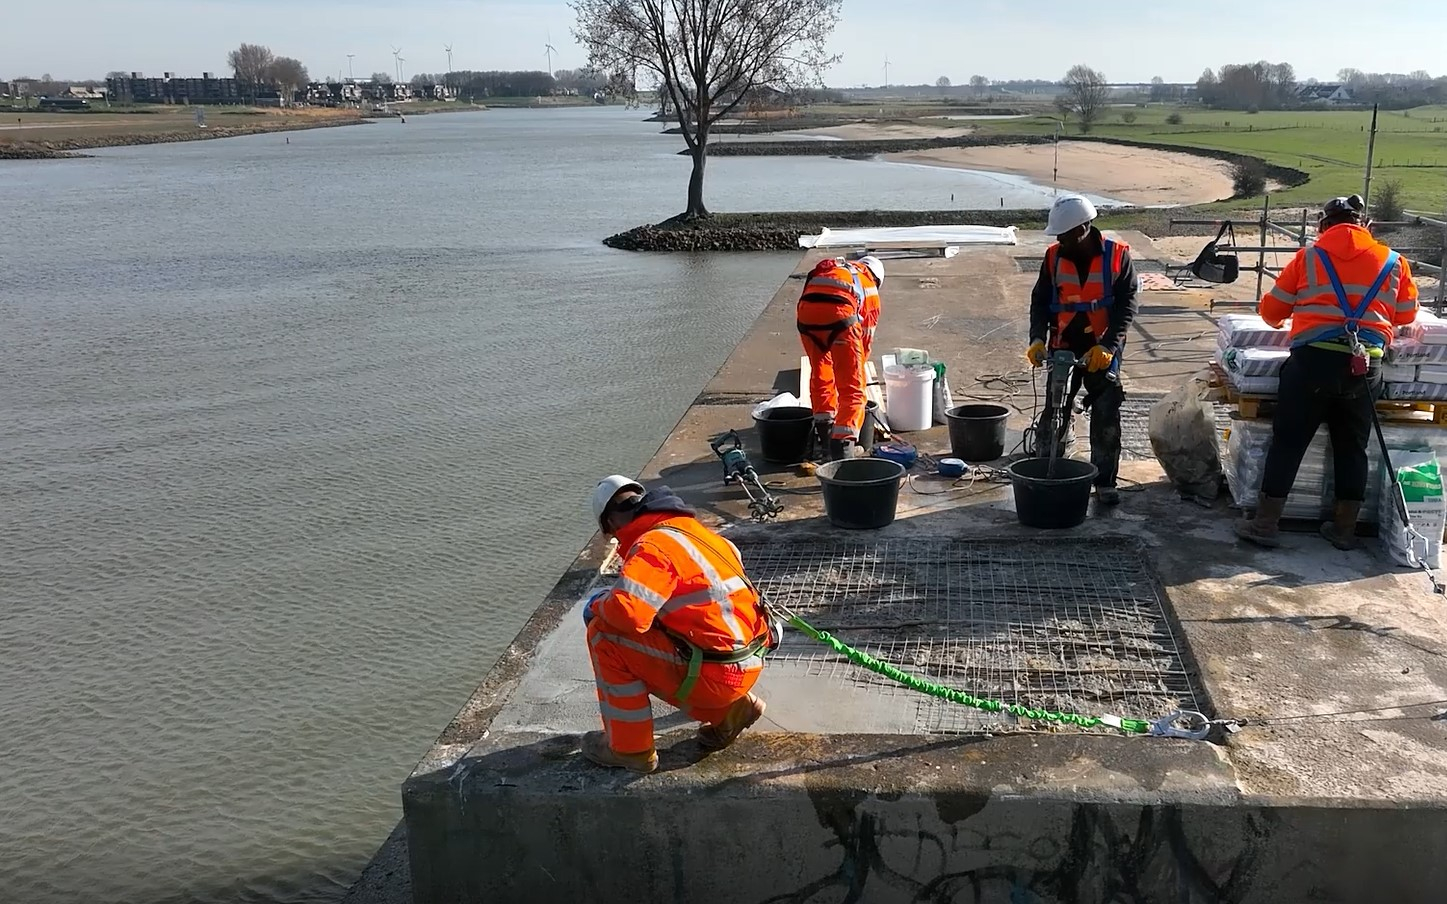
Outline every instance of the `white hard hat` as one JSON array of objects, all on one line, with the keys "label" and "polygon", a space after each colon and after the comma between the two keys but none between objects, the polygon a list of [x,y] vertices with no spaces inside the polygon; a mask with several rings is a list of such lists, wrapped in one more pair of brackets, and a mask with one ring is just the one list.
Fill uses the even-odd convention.
[{"label": "white hard hat", "polygon": [[858,263],[868,269],[878,283],[884,282],[885,275],[883,262],[877,256],[869,255],[859,259]]},{"label": "white hard hat", "polygon": [[1045,232],[1051,236],[1059,236],[1094,220],[1097,215],[1096,207],[1086,198],[1079,195],[1066,195],[1058,198],[1051,207]]},{"label": "white hard hat", "polygon": [[614,475],[607,476],[597,484],[591,498],[591,507],[594,520],[602,527],[601,518],[608,505],[619,492],[626,489],[631,489],[641,494],[645,492],[645,488],[635,480],[622,475]]}]

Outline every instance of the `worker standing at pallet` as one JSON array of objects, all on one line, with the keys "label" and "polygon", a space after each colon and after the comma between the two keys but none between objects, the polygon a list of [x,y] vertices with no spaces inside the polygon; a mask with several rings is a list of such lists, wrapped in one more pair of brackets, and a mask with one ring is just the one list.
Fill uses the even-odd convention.
[{"label": "worker standing at pallet", "polygon": [[584,606],[584,619],[604,730],[585,734],[581,747],[584,757],[598,764],[647,774],[657,768],[650,695],[659,697],[701,723],[699,742],[712,750],[726,747],[765,713],[765,703],[750,692],[763,670],[763,654],[777,644],[779,635],[745,573],[737,547],[698,521],[695,512],[665,486],[650,491],[627,477],[613,475],[599,482],[592,496],[592,513],[601,531],[617,540],[622,559],[620,575],[610,590],[596,595]]},{"label": "worker standing at pallet", "polygon": [[1356,546],[1355,529],[1369,479],[1367,447],[1371,440],[1380,361],[1398,326],[1413,323],[1418,312],[1418,292],[1405,259],[1372,236],[1363,198],[1355,195],[1328,201],[1320,215],[1316,243],[1297,252],[1259,304],[1259,315],[1275,329],[1290,321],[1291,352],[1281,371],[1271,445],[1265,462],[1255,518],[1238,520],[1236,531],[1241,538],[1270,548],[1279,545],[1279,520],[1307,448],[1323,421],[1327,426],[1332,446],[1335,495],[1331,521],[1321,524],[1320,533],[1342,551]]},{"label": "worker standing at pallet", "polygon": [[877,258],[866,257],[857,262],[835,257],[819,262],[808,274],[796,311],[797,328],[810,363],[809,392],[819,438],[827,442],[831,461],[854,456],[865,414],[866,364],[880,310],[878,289],[883,277],[883,265]]},{"label": "worker standing at pallet", "polygon": [[[1127,333],[1136,312],[1139,285],[1128,244],[1105,238],[1093,224],[1098,211],[1084,196],[1069,195],[1058,198],[1049,212],[1046,233],[1058,239],[1047,250],[1030,302],[1030,344],[1025,356],[1032,367],[1043,367],[1049,351],[1068,351],[1082,359],[1085,371],[1065,393],[1068,400],[1082,384],[1086,392],[1085,405],[1090,414],[1091,463],[1097,468],[1095,486],[1098,502],[1108,506],[1119,505],[1118,476],[1122,445],[1120,411],[1124,396],[1120,373]],[[1045,447],[1041,440],[1054,413],[1047,406],[1035,428],[1037,450]]]}]

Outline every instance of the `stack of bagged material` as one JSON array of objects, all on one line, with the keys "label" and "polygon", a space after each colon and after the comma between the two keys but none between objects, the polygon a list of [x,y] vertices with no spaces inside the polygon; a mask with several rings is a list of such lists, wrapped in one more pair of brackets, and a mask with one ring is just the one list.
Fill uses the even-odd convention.
[{"label": "stack of bagged material", "polygon": [[[1233,500],[1240,508],[1254,508],[1257,503],[1266,458],[1272,435],[1272,427],[1269,421],[1233,419],[1227,440],[1223,468]],[[1330,452],[1327,430],[1323,428],[1318,431],[1307,451],[1282,514],[1288,518],[1316,519],[1322,517],[1330,502],[1328,491],[1330,466]]]},{"label": "stack of bagged material", "polygon": [[1218,359],[1229,383],[1238,393],[1260,396],[1275,396],[1278,390],[1280,369],[1289,354],[1290,335],[1288,330],[1271,328],[1260,316],[1233,314],[1222,317],[1218,323]]},{"label": "stack of bagged material", "polygon": [[1389,348],[1383,366],[1383,398],[1401,401],[1447,401],[1447,322],[1427,311],[1420,311],[1416,322],[1398,329],[1397,337]]}]

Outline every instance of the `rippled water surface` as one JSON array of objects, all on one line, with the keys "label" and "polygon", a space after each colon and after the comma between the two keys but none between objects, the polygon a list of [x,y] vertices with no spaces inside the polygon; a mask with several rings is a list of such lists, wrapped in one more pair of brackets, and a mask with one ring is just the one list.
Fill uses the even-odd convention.
[{"label": "rippled water surface", "polygon": [[[640,469],[788,272],[796,255],[643,256],[604,249],[599,237],[679,210],[688,173],[676,143],[634,113],[613,109],[430,116],[337,130],[102,151],[92,160],[0,163],[0,880],[0,902],[335,900],[400,816],[398,785],[587,538],[586,492],[601,473]],[[714,209],[839,209],[865,185],[881,207],[937,207],[951,193],[1043,206],[1047,193],[1022,183],[951,171],[832,160],[719,158],[710,163],[708,193]]]}]

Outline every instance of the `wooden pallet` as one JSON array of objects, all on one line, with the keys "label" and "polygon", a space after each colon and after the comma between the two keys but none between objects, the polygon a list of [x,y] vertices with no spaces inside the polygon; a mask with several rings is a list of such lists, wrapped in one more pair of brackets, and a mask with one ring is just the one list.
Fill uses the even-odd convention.
[{"label": "wooden pallet", "polygon": [[[1384,423],[1409,426],[1447,426],[1447,401],[1419,400],[1379,400],[1375,403],[1378,414]],[[1210,366],[1208,383],[1210,390],[1209,401],[1223,402],[1235,407],[1240,417],[1247,420],[1269,419],[1274,413],[1277,397],[1238,393],[1227,381],[1223,370],[1214,361]]]}]

